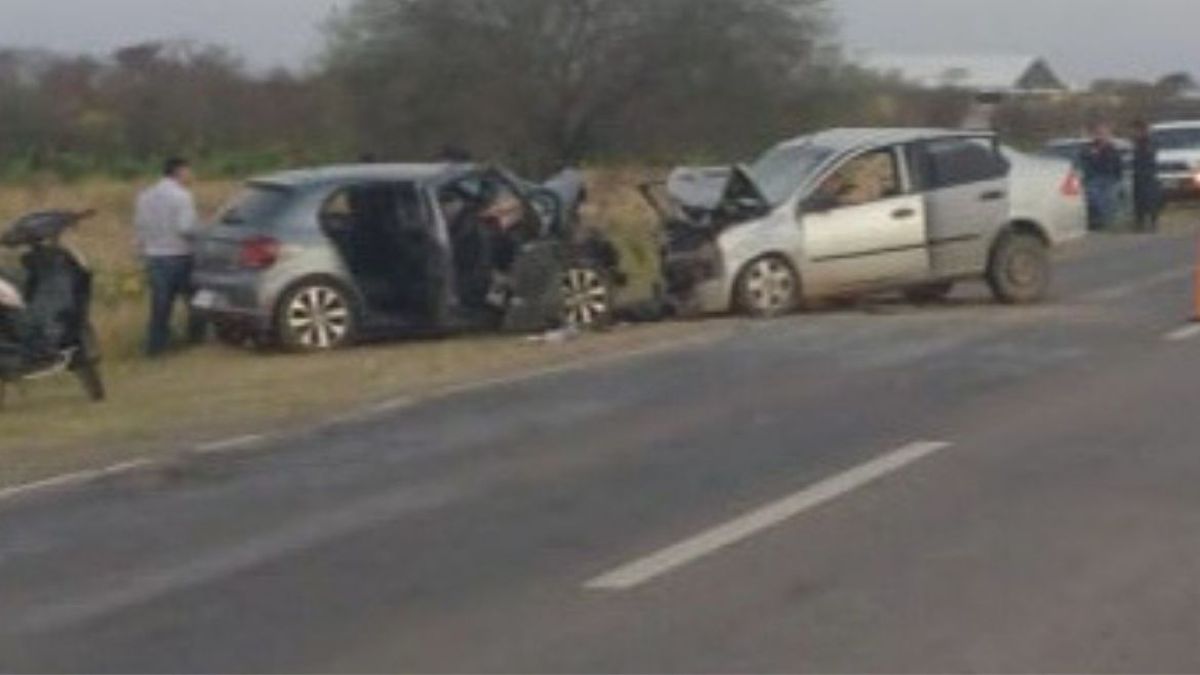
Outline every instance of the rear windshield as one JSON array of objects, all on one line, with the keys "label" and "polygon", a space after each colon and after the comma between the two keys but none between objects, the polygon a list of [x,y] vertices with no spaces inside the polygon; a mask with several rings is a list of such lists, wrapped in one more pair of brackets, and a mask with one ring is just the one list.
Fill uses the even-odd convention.
[{"label": "rear windshield", "polygon": [[229,202],[221,212],[218,221],[221,225],[240,226],[258,222],[273,216],[281,210],[291,196],[291,189],[281,186],[262,183],[264,184],[250,184]]},{"label": "rear windshield", "polygon": [[1153,137],[1160,149],[1173,150],[1200,148],[1200,127],[1194,128],[1162,129],[1153,132]]}]

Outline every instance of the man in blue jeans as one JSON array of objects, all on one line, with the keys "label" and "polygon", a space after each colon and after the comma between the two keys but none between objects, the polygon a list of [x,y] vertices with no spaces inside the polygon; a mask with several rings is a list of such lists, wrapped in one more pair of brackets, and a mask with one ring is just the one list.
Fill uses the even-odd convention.
[{"label": "man in blue jeans", "polygon": [[174,307],[179,299],[189,304],[189,320],[188,337],[193,344],[204,341],[206,330],[205,320],[191,309],[193,254],[191,239],[198,226],[198,217],[193,196],[189,190],[193,175],[188,160],[173,158],[166,162],[162,179],[138,196],[134,217],[138,249],[144,261],[150,293],[150,314],[145,350],[149,357],[161,356],[169,347],[171,340],[171,324]]},{"label": "man in blue jeans", "polygon": [[1079,160],[1089,211],[1089,228],[1094,231],[1101,231],[1110,229],[1116,225],[1121,209],[1121,187],[1123,183],[1125,171],[1123,158],[1115,143],[1112,128],[1105,124],[1099,124],[1094,127],[1092,141],[1083,149]]}]

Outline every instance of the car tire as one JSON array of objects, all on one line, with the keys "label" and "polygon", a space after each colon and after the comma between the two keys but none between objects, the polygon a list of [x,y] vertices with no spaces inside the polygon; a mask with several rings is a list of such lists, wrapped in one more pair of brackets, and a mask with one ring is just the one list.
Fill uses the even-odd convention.
[{"label": "car tire", "polygon": [[562,283],[562,324],[569,329],[587,331],[599,331],[609,328],[612,324],[615,311],[614,288],[610,274],[601,266],[586,260],[572,262],[564,271]]},{"label": "car tire", "polygon": [[253,331],[235,322],[223,321],[218,320],[213,323],[213,332],[215,337],[220,344],[230,347],[241,348],[246,346],[254,341]]},{"label": "car tire", "polygon": [[739,276],[735,286],[736,302],[737,308],[741,313],[754,318],[769,319],[781,317],[792,313],[799,308],[801,301],[801,287],[799,278],[793,266],[782,256],[768,255],[755,260],[748,264]]},{"label": "car tire", "polygon": [[328,280],[314,280],[301,283],[284,294],[276,312],[275,330],[278,342],[285,350],[299,352],[319,352],[332,351],[354,344],[359,336],[360,313],[354,296],[341,285]]},{"label": "car tire", "polygon": [[955,287],[954,282],[939,282],[908,289],[904,292],[904,296],[910,303],[918,305],[934,304],[945,301],[953,291]]},{"label": "car tire", "polygon": [[994,249],[987,275],[988,284],[997,300],[1005,304],[1031,304],[1043,300],[1049,291],[1052,275],[1052,264],[1048,245],[1040,238],[1029,233],[1011,232],[1002,236]]}]

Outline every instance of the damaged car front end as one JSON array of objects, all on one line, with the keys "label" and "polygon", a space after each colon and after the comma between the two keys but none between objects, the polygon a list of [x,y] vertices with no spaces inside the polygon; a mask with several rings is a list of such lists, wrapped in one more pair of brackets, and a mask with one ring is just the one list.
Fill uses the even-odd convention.
[{"label": "damaged car front end", "polygon": [[687,167],[675,169],[664,182],[643,184],[641,191],[663,223],[665,240],[663,254],[664,285],[673,309],[678,315],[691,316],[726,313],[739,309],[735,291],[738,276],[765,251],[794,252],[798,245],[794,218],[786,207],[796,193],[830,158],[833,152],[810,146],[797,146],[773,150],[751,165],[737,165],[730,167]]}]

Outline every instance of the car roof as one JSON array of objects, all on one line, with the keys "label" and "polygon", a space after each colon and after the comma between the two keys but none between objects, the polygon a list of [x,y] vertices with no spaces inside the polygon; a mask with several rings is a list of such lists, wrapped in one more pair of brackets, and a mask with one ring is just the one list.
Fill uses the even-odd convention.
[{"label": "car roof", "polygon": [[262,176],[252,179],[252,183],[269,184],[298,189],[337,184],[380,181],[395,182],[413,182],[425,184],[440,184],[477,170],[480,166],[470,163],[399,163],[395,164],[357,164],[335,165],[292,170]]},{"label": "car roof", "polygon": [[[1043,147],[1048,148],[1068,148],[1078,146],[1084,146],[1092,143],[1093,139],[1081,137],[1073,137],[1069,138],[1060,138],[1052,139],[1046,142]],[[1124,150],[1133,148],[1133,142],[1126,138],[1113,138],[1113,144],[1117,147]]]},{"label": "car roof", "polygon": [[1152,126],[1152,130],[1161,131],[1180,129],[1200,129],[1200,120],[1193,120],[1191,121],[1174,121],[1158,123]]},{"label": "car roof", "polygon": [[955,129],[918,128],[879,128],[837,128],[791,139],[782,145],[791,146],[812,144],[840,151],[848,152],[862,147],[899,144],[943,138],[963,138],[995,137],[995,132],[985,130],[981,131]]}]

